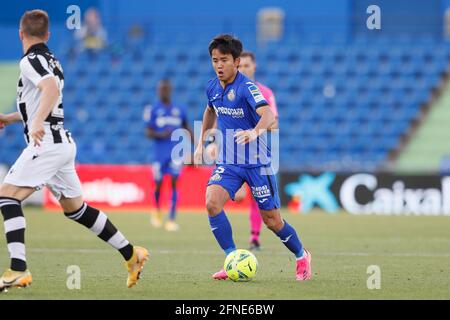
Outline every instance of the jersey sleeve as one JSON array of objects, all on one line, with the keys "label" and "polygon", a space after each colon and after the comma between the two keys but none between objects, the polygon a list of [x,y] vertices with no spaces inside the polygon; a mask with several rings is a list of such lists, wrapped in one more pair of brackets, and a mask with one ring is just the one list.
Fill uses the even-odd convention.
[{"label": "jersey sleeve", "polygon": [[212,108],[213,108],[213,105],[211,101],[211,95],[213,83],[213,81],[212,79],[208,81],[205,92],[207,100],[207,107]]},{"label": "jersey sleeve", "polygon": [[251,82],[247,82],[244,89],[243,90],[243,94],[245,98],[248,103],[252,108],[256,109],[263,106],[268,105],[268,103],[262,94],[260,90],[257,85]]},{"label": "jersey sleeve", "polygon": [[47,61],[44,57],[38,54],[31,53],[22,59],[20,63],[20,69],[21,73],[24,77],[28,79],[36,86],[38,85],[40,81],[53,76],[52,72],[49,69]]},{"label": "jersey sleeve", "polygon": [[210,100],[210,97],[209,92],[210,92],[209,88],[207,88],[205,93],[206,95],[207,103],[207,107],[212,108],[212,104]]}]

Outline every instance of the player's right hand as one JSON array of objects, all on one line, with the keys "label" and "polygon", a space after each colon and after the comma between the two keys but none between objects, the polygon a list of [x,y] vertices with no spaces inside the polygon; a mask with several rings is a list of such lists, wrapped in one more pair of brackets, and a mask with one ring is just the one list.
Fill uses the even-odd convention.
[{"label": "player's right hand", "polygon": [[45,134],[45,130],[42,122],[37,121],[33,121],[31,125],[30,133],[29,133],[31,138],[34,142],[34,146],[40,146],[43,140]]},{"label": "player's right hand", "polygon": [[6,126],[7,124],[8,126],[8,122],[5,115],[0,113],[0,129],[4,129]]},{"label": "player's right hand", "polygon": [[194,165],[197,166],[201,165],[203,162],[203,145],[199,144],[196,149],[194,153]]}]

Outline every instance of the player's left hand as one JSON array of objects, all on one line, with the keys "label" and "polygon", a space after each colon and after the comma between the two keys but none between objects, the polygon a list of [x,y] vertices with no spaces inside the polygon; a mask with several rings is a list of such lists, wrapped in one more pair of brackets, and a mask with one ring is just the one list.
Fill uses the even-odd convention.
[{"label": "player's left hand", "polygon": [[236,138],[236,143],[241,145],[246,144],[257,139],[258,136],[255,130],[253,128],[252,130],[248,130],[238,131],[235,135],[234,137]]},{"label": "player's left hand", "polygon": [[36,122],[34,121],[31,126],[30,135],[31,138],[34,142],[34,146],[40,146],[42,141],[45,134],[45,132],[44,127],[42,122]]}]

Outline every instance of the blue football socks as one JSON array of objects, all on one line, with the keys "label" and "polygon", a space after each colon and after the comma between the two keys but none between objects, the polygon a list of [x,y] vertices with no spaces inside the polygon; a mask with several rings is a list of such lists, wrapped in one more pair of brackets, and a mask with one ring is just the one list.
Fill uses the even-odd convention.
[{"label": "blue football socks", "polygon": [[209,216],[209,220],[212,231],[216,239],[220,246],[224,251],[226,255],[235,250],[236,250],[236,247],[232,237],[232,230],[231,225],[223,209],[219,214],[213,217]]},{"label": "blue football socks", "polygon": [[302,244],[294,228],[285,221],[284,222],[284,227],[278,232],[276,234],[281,240],[286,247],[293,253],[295,254],[296,258],[300,258],[303,256],[303,252],[304,252]]}]

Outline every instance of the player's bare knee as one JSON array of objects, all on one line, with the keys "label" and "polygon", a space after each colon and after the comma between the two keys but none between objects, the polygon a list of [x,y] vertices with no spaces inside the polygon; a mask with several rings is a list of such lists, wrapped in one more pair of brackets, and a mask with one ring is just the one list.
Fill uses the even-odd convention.
[{"label": "player's bare knee", "polygon": [[272,217],[270,218],[264,220],[264,221],[267,228],[273,231],[276,231],[278,229],[279,225],[278,221]]},{"label": "player's bare knee", "polygon": [[213,197],[207,197],[206,202],[206,207],[207,211],[210,216],[214,216],[221,212],[223,208],[217,198]]},{"label": "player's bare knee", "polygon": [[263,220],[264,222],[268,229],[269,229],[274,232],[277,232],[283,228],[283,221],[280,214],[276,213],[268,213],[264,212],[263,214],[262,212]]},{"label": "player's bare knee", "polygon": [[19,187],[9,184],[5,183],[0,185],[0,197],[5,197],[17,199],[17,200],[22,201],[29,197],[35,190],[33,188],[23,187]]},{"label": "player's bare knee", "polygon": [[0,184],[0,197],[6,197],[8,196],[7,187],[6,188],[5,184]]},{"label": "player's bare knee", "polygon": [[206,207],[207,211],[210,216],[215,216],[220,213],[223,209],[224,204],[229,200],[229,197],[227,191],[220,186],[214,185],[212,185],[207,188],[206,195]]},{"label": "player's bare knee", "polygon": [[280,219],[276,219],[274,223],[272,225],[271,230],[275,232],[279,232],[282,228],[283,230],[284,222]]},{"label": "player's bare knee", "polygon": [[69,212],[74,212],[78,210],[83,206],[84,202],[83,198],[81,197],[71,198],[67,198],[63,196],[62,196],[59,201],[60,204],[64,212],[68,213]]}]

